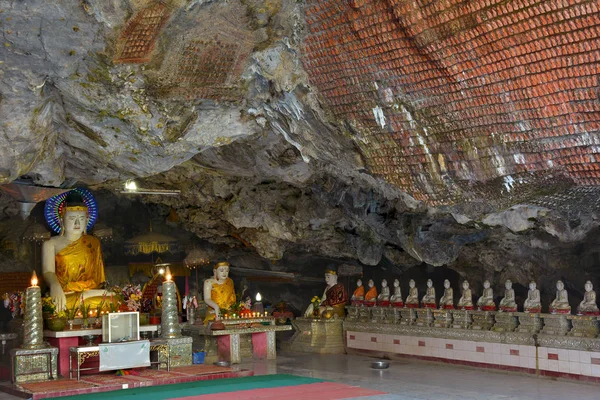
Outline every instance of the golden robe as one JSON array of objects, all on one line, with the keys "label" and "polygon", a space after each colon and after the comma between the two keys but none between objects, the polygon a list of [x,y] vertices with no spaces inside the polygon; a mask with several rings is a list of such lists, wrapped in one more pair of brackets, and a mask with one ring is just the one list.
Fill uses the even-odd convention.
[{"label": "golden robe", "polygon": [[[66,247],[56,254],[55,259],[55,263],[56,267],[55,272],[58,280],[65,293],[68,292],[81,292],[92,289],[97,289],[105,280],[104,266],[101,251],[100,242],[96,237],[88,235],[82,235],[81,238]],[[75,301],[79,300],[80,293],[67,294],[67,307],[72,307]],[[89,302],[93,302],[91,298],[86,300],[86,304]]]},{"label": "golden robe", "polygon": [[[211,289],[211,297],[212,301],[216,303],[221,311],[228,309],[236,302],[236,297],[233,280],[231,278],[227,278],[225,282],[221,284],[214,282]],[[209,313],[206,317],[205,322],[207,321],[214,320],[216,316],[215,315],[214,309],[209,306],[208,308]]]}]

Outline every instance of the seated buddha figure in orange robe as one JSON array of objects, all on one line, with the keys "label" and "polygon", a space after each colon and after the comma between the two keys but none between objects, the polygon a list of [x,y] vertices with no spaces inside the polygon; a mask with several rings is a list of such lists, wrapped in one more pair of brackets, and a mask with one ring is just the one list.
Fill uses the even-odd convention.
[{"label": "seated buddha figure in orange robe", "polygon": [[230,267],[228,262],[219,262],[213,268],[213,277],[204,281],[204,300],[208,307],[208,311],[205,320],[206,323],[212,320],[219,320],[222,316],[222,312],[230,308],[236,301],[236,297],[233,280],[228,277]]},{"label": "seated buddha figure in orange robe", "polygon": [[365,295],[365,301],[368,302],[375,303],[377,299],[378,293],[376,288],[372,279],[371,278],[368,282],[368,286],[369,288],[366,294]]},{"label": "seated buddha figure in orange robe", "polygon": [[42,245],[42,270],[44,278],[50,289],[50,293],[58,309],[62,310],[66,307],[72,308],[83,298],[86,303],[93,307],[98,305],[107,293],[101,287],[105,280],[104,266],[101,249],[100,242],[96,237],[86,234],[86,229],[88,222],[88,208],[83,204],[66,204],[63,210],[60,235],[52,237]]}]

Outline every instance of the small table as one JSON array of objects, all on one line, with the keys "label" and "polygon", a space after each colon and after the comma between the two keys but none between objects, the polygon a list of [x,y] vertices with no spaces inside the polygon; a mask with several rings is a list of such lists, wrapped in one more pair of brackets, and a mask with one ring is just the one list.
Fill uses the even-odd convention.
[{"label": "small table", "polygon": [[[89,335],[102,335],[102,329],[78,329],[68,330],[56,331],[44,330],[43,335],[52,346],[58,347],[59,351],[58,358],[58,374],[66,377],[70,370],[69,358],[70,356],[70,347],[79,347],[79,338]],[[159,325],[140,325],[139,328],[140,333],[143,332],[158,332]]]},{"label": "small table", "polygon": [[[88,359],[92,357],[99,357],[99,346],[74,346],[69,349],[69,379],[72,379],[73,367],[73,359],[75,356],[76,364],[76,372],[77,380],[80,380],[80,372],[82,371],[98,369],[95,367],[81,368],[81,365]],[[165,364],[167,371],[170,371],[170,362],[168,346],[168,342],[166,340],[158,339],[150,342],[150,352],[158,352],[157,361],[150,361],[150,364],[156,364],[159,370],[161,364]],[[163,361],[161,361],[161,354],[163,357]]]}]

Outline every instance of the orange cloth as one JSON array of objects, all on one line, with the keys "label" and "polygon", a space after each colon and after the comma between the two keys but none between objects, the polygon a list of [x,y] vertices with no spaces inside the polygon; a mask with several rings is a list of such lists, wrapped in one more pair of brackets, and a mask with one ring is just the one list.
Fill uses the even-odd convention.
[{"label": "orange cloth", "polygon": [[368,290],[365,296],[365,300],[368,301],[374,300],[376,299],[378,294],[375,286],[374,286]]},{"label": "orange cloth", "polygon": [[[231,278],[227,278],[225,282],[221,284],[213,283],[211,289],[211,300],[215,302],[219,307],[221,315],[225,310],[228,310],[236,301],[236,296],[233,282]],[[208,305],[208,312],[204,322],[214,320],[216,316],[213,308]]]},{"label": "orange cloth", "polygon": [[358,298],[363,297],[363,299],[365,295],[365,291],[364,286],[361,285],[360,287],[356,287],[358,288],[354,291],[353,296],[354,298]]},{"label": "orange cloth", "polygon": [[62,250],[55,256],[56,274],[58,280],[65,292],[81,292],[85,290],[96,289],[105,281],[104,267],[100,245],[100,241],[96,237],[88,235],[82,235],[77,241],[73,242]]}]

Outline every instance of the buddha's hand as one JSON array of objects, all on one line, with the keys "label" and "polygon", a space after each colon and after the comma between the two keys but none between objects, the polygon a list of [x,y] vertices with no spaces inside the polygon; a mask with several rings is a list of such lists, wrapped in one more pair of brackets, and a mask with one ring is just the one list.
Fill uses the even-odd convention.
[{"label": "buddha's hand", "polygon": [[61,311],[66,308],[67,303],[66,302],[66,297],[64,292],[60,284],[59,283],[55,283],[50,286],[50,290],[51,296],[56,306],[57,310]]},{"label": "buddha's hand", "polygon": [[218,306],[214,308],[215,315],[215,319],[218,320],[222,319],[221,318],[220,312],[220,308]]}]

